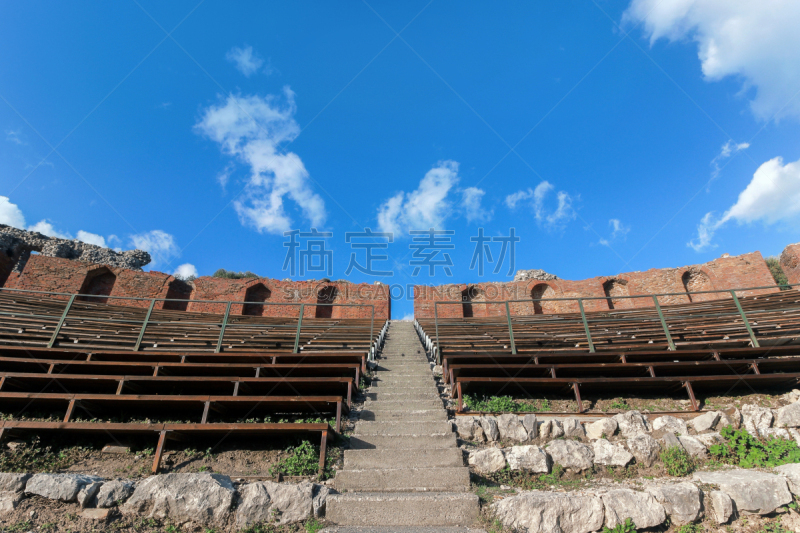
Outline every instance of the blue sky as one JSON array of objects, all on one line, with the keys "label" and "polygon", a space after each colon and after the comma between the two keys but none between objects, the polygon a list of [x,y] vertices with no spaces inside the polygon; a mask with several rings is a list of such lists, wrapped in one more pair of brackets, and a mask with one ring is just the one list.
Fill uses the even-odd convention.
[{"label": "blue sky", "polygon": [[[154,270],[210,275],[215,269],[250,270],[267,277],[284,278],[285,229],[332,231],[333,279],[344,279],[351,252],[344,233],[369,228],[396,232],[387,261],[373,264],[377,270],[394,270],[394,277],[375,277],[353,271],[351,281],[409,284],[507,280],[508,256],[500,274],[468,269],[479,226],[491,237],[517,232],[516,268],[540,268],[567,279],[705,262],[726,253],[779,254],[786,244],[799,241],[800,185],[800,5],[790,0],[734,0],[522,2],[491,6],[476,2],[225,3],[219,2],[140,2],[103,3],[5,2],[0,9],[0,221],[119,248],[144,247],[154,254]],[[453,229],[452,275],[411,275],[408,229]],[[395,318],[412,312],[411,301],[394,302]]]}]

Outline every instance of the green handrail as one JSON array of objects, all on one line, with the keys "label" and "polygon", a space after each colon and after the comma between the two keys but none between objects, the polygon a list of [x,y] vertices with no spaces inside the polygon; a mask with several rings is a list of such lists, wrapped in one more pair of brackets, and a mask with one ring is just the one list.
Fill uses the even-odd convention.
[{"label": "green handrail", "polygon": [[232,302],[228,301],[224,314],[219,337],[214,353],[220,353],[222,345],[224,335],[227,325],[231,307]]},{"label": "green handrail", "polygon": [[589,351],[591,353],[595,353],[595,350],[585,313],[583,303],[581,298],[578,298],[578,302],[581,316],[584,328],[588,343]]},{"label": "green handrail", "polygon": [[512,354],[516,354],[517,353],[515,345],[515,341],[513,332],[512,323],[510,312],[509,304],[507,301],[505,304],[508,326],[510,339],[510,343]]},{"label": "green handrail", "polygon": [[731,290],[732,297],[748,333],[750,337],[753,347],[758,348],[760,347],[759,343],[755,336],[754,332],[746,316],[739,300],[736,294],[735,290]]},{"label": "green handrail", "polygon": [[659,302],[658,301],[657,296],[654,295],[653,298],[654,304],[656,309],[669,346],[669,351],[675,351],[676,348],[670,333],[664,316]]},{"label": "green handrail", "polygon": [[304,312],[304,308],[305,304],[301,302],[300,306],[300,310],[297,327],[296,335],[294,345],[293,353],[299,353],[299,345],[302,323]]},{"label": "green handrail", "polygon": [[148,323],[156,302],[153,298],[150,303],[149,307],[143,322],[135,345],[133,351],[139,351]]},{"label": "green handrail", "polygon": [[71,295],[65,308],[61,316],[54,332],[50,340],[47,345],[47,348],[53,348],[57,340],[57,337],[66,319],[68,313],[77,295]]}]

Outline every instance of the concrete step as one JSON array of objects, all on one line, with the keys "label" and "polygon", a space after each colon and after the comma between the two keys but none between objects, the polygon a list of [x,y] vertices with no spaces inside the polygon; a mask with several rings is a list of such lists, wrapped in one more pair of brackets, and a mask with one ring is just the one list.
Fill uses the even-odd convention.
[{"label": "concrete step", "polygon": [[427,468],[372,469],[356,470],[343,470],[337,471],[334,483],[335,488],[342,492],[362,491],[373,492],[421,492],[444,491],[457,492],[468,491],[470,487],[469,467],[460,466],[458,467]]},{"label": "concrete step", "polygon": [[446,433],[452,431],[450,424],[446,421],[415,421],[411,420],[405,421],[367,421],[359,420],[356,424],[354,432],[360,435],[408,434],[423,434]]},{"label": "concrete step", "polygon": [[409,367],[408,366],[402,367],[393,367],[389,368],[380,366],[377,369],[377,376],[380,377],[385,374],[404,375],[419,375],[423,376],[432,375],[432,371],[429,366]]},{"label": "concrete step", "polygon": [[431,374],[430,376],[410,376],[401,378],[397,377],[385,377],[387,378],[379,377],[372,380],[371,386],[377,386],[383,388],[389,386],[435,386],[436,382]]},{"label": "concrete step", "polygon": [[373,411],[369,410],[361,410],[359,414],[360,421],[378,421],[407,420],[430,421],[447,421],[448,417],[446,411],[440,407],[437,409],[396,410]]},{"label": "concrete step", "polygon": [[363,395],[366,400],[377,401],[396,401],[400,402],[407,401],[432,400],[439,400],[439,393],[434,389],[416,392],[405,392],[397,388],[398,392],[390,392],[382,390],[379,392],[376,390],[368,392]]},{"label": "concrete step", "polygon": [[327,520],[339,525],[370,525],[379,524],[383,526],[460,526],[471,525],[477,520],[479,511],[479,501],[478,496],[470,493],[442,493],[347,493],[328,496],[326,516]]},{"label": "concrete step", "polygon": [[373,411],[402,410],[411,410],[444,409],[444,404],[441,398],[425,398],[413,400],[373,400],[367,399],[364,403],[362,409]]},{"label": "concrete step", "polygon": [[457,444],[455,433],[449,432],[424,435],[406,434],[372,435],[361,435],[353,434],[350,438],[350,445],[351,449],[365,449],[430,448],[455,448]]},{"label": "concrete step", "polygon": [[358,450],[344,450],[344,468],[348,470],[360,470],[374,468],[391,468],[404,466],[425,467],[460,467],[464,465],[463,458],[463,452],[459,448],[425,449],[414,448],[406,449],[376,450],[372,449]]}]

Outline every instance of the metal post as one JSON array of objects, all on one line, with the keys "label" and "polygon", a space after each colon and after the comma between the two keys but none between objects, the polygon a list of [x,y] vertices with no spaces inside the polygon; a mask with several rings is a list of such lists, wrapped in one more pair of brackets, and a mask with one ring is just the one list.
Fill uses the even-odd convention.
[{"label": "metal post", "polygon": [[752,343],[754,348],[759,348],[760,346],[745,314],[737,296],[735,290],[731,290],[732,297],[735,304],[738,310],[744,324],[748,332]]},{"label": "metal post", "polygon": [[154,307],[156,300],[152,299],[145,317],[139,334],[135,345],[133,351],[139,351],[145,332],[147,325]]},{"label": "metal post", "polygon": [[585,332],[587,339],[590,353],[595,353],[595,348],[591,336],[583,305],[581,298],[578,298],[578,302],[581,315],[584,327]]},{"label": "metal post", "polygon": [[299,347],[300,335],[302,323],[304,312],[304,305],[302,302],[300,305],[300,311],[297,328],[295,341],[294,346],[293,353],[299,353]]},{"label": "metal post", "polygon": [[505,305],[507,317],[508,328],[510,337],[510,343],[512,354],[516,354],[517,353],[515,345],[515,341],[513,331],[509,305],[508,301],[506,300]]},{"label": "metal post", "polygon": [[227,325],[231,307],[232,303],[229,301],[227,304],[223,319],[221,326],[221,329],[217,344],[214,353],[220,353],[222,346],[223,339],[224,335]]},{"label": "metal post", "polygon": [[441,351],[439,347],[438,321],[438,302],[435,302],[434,305],[435,330],[436,340],[436,355],[437,365],[441,365]]},{"label": "metal post", "polygon": [[71,295],[65,308],[61,316],[54,332],[46,348],[53,348],[57,339],[57,337],[64,323],[68,313],[77,295]]},{"label": "metal post", "polygon": [[655,309],[656,309],[663,329],[669,346],[669,351],[675,351],[676,348],[670,333],[661,308],[656,295],[654,295],[653,298]]},{"label": "metal post", "polygon": [[374,327],[375,309],[374,305],[371,306],[372,310],[371,320],[370,327],[370,343],[374,343],[375,340],[373,334],[374,336]]}]

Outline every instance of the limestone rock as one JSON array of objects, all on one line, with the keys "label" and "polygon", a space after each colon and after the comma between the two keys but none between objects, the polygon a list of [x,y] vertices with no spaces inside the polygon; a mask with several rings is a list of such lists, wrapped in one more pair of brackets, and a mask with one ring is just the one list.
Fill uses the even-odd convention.
[{"label": "limestone rock", "polygon": [[706,447],[697,438],[690,436],[677,436],[678,439],[682,446],[690,456],[699,458],[706,457],[707,453]]},{"label": "limestone rock", "polygon": [[670,518],[670,523],[678,526],[696,521],[700,518],[702,507],[702,494],[698,487],[692,483],[686,482],[680,483],[657,485],[653,485],[646,487],[646,491],[652,495],[660,503],[664,506],[667,514]]},{"label": "limestone rock", "polygon": [[752,404],[748,404],[743,406],[741,411],[743,419],[744,426],[751,435],[756,436],[760,434],[758,430],[770,428],[774,419],[772,412],[769,408],[763,408]]},{"label": "limestone rock", "polygon": [[777,418],[776,427],[800,427],[800,402],[796,402],[789,405],[782,407],[777,410]]},{"label": "limestone rock", "polygon": [[490,474],[502,470],[505,466],[506,462],[503,452],[497,448],[488,448],[486,449],[470,452],[468,460],[469,465],[474,467],[475,471],[482,474]]},{"label": "limestone rock", "polygon": [[492,442],[499,440],[499,433],[497,421],[494,417],[480,417],[479,420],[484,433],[485,437],[487,441]]},{"label": "limestone rock", "polygon": [[647,434],[641,434],[626,441],[626,445],[638,463],[642,464],[648,467],[652,465],[658,458],[660,447],[658,443],[654,438]]},{"label": "limestone rock", "polygon": [[209,523],[222,523],[227,516],[234,500],[235,490],[228,476],[216,474],[165,474],[146,478],[137,485],[133,494],[121,509],[124,514],[146,514],[149,518],[168,519],[173,521]]},{"label": "limestone rock", "polygon": [[23,491],[27,482],[32,476],[31,474],[23,473],[0,473],[0,491],[5,492],[19,492]]},{"label": "limestone rock", "polygon": [[735,503],[737,510],[761,514],[767,514],[792,501],[792,496],[788,488],[786,479],[780,475],[770,474],[754,470],[735,469],[726,471],[706,472],[697,472],[693,474],[693,479],[705,483],[718,485],[721,490],[729,495]]},{"label": "limestone rock", "polygon": [[528,269],[530,270],[520,269],[515,274],[514,281],[519,281],[538,280],[543,281],[558,280],[559,278],[555,275],[550,274],[540,269]]},{"label": "limestone rock", "polygon": [[652,430],[657,431],[662,429],[678,435],[688,435],[688,429],[685,421],[672,416],[665,416],[659,417],[652,421]]},{"label": "limestone rock", "polygon": [[320,517],[324,515],[326,510],[327,498],[332,490],[328,487],[321,484],[312,484],[312,509],[315,517]]},{"label": "limestone rock", "polygon": [[495,515],[505,527],[514,530],[543,533],[589,533],[601,529],[603,524],[604,510],[602,500],[595,496],[577,492],[565,493],[530,491],[506,498],[491,505]]},{"label": "limestone rock", "polygon": [[780,438],[788,440],[792,440],[792,436],[786,428],[763,428],[765,429],[760,429],[758,434],[762,437],[766,439],[776,438]]},{"label": "limestone rock", "polygon": [[240,488],[236,516],[236,528],[245,528],[257,522],[274,522],[280,524],[287,524],[301,521],[311,517],[313,513],[313,484],[309,483],[296,484],[278,483],[266,481],[247,484]]},{"label": "limestone rock", "polygon": [[677,447],[683,449],[682,444],[674,434],[670,432],[665,432],[659,439],[663,445],[663,449],[668,449],[673,447]]},{"label": "limestone rock", "polygon": [[585,428],[586,436],[590,439],[611,438],[617,430],[617,422],[611,418],[604,418],[586,425]]},{"label": "limestone rock", "polygon": [[598,439],[593,443],[594,461],[595,464],[614,466],[625,466],[635,458],[631,454],[621,446],[612,444],[607,439]]},{"label": "limestone rock", "polygon": [[534,440],[538,435],[538,425],[537,418],[535,414],[527,414],[522,417],[522,423],[524,427],[528,433],[528,440]]},{"label": "limestone rock", "polygon": [[578,472],[592,468],[594,457],[594,453],[591,447],[584,444],[570,440],[556,440],[550,442],[546,449],[548,453],[552,458],[553,462],[573,471]]},{"label": "limestone rock", "polygon": [[562,426],[560,422],[556,420],[551,419],[543,422],[539,428],[539,435],[543,441],[554,439],[564,436],[564,431]]},{"label": "limestone rock", "polygon": [[23,496],[22,491],[0,491],[0,516],[15,510],[18,504],[22,500]]},{"label": "limestone rock", "polygon": [[720,411],[720,418],[715,428],[718,431],[726,427],[731,426],[735,429],[739,429],[742,424],[742,417],[741,412],[736,408],[734,407]]},{"label": "limestone rock", "polygon": [[505,457],[511,470],[524,470],[539,473],[549,473],[550,469],[550,458],[543,448],[533,445],[526,445],[522,446],[514,446],[505,451]]},{"label": "limestone rock", "polygon": [[775,469],[778,473],[786,478],[788,482],[788,486],[793,495],[800,495],[800,463],[792,463],[776,467]]},{"label": "limestone rock", "polygon": [[666,520],[666,513],[664,508],[650,493],[640,492],[625,488],[608,491],[601,496],[605,510],[605,526],[612,529],[617,525],[625,522],[626,518],[631,518],[636,525],[637,529],[658,526]]},{"label": "limestone rock", "polygon": [[711,411],[703,414],[691,420],[690,423],[697,433],[699,433],[713,429],[717,424],[720,419],[721,412],[717,411]]},{"label": "limestone rock", "polygon": [[68,502],[73,502],[77,501],[79,493],[86,487],[103,481],[101,477],[78,474],[35,474],[28,480],[25,488],[25,492],[38,495],[46,498]]},{"label": "limestone rock", "polygon": [[515,442],[525,442],[528,438],[528,432],[523,425],[519,416],[514,414],[504,414],[497,417],[497,424],[500,438],[503,439]]},{"label": "limestone rock", "polygon": [[96,500],[96,506],[100,508],[109,508],[116,505],[117,503],[126,501],[133,493],[136,485],[130,481],[117,479],[112,481],[104,482],[97,493]]},{"label": "limestone rock", "polygon": [[800,433],[797,429],[793,428],[788,428],[788,430],[787,430],[791,437],[799,446],[800,444]]},{"label": "limestone rock", "polygon": [[699,441],[707,448],[715,444],[721,444],[724,440],[719,433],[715,432],[711,433],[707,433],[696,435],[695,434],[694,438]]},{"label": "limestone rock", "polygon": [[99,521],[103,521],[108,519],[110,512],[110,510],[106,508],[89,508],[83,510],[80,514],[81,517],[91,520]]},{"label": "limestone rock", "polygon": [[647,433],[649,428],[646,421],[639,411],[632,410],[627,412],[618,414],[613,417],[617,424],[621,435],[626,438],[631,438],[644,433]]},{"label": "limestone rock", "polygon": [[582,424],[579,419],[573,417],[565,419],[563,423],[564,435],[569,438],[585,438],[586,435]]},{"label": "limestone rock", "polygon": [[90,506],[99,490],[104,483],[103,481],[96,481],[98,482],[93,482],[86,485],[80,490],[77,496],[77,501],[82,509]]},{"label": "limestone rock", "polygon": [[475,417],[455,417],[455,429],[459,438],[472,442],[482,442],[485,438],[481,425]]},{"label": "limestone rock", "polygon": [[717,524],[723,524],[728,522],[734,514],[733,502],[730,496],[721,491],[713,491],[709,494],[712,510],[711,516],[712,515]]}]

